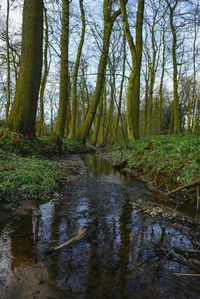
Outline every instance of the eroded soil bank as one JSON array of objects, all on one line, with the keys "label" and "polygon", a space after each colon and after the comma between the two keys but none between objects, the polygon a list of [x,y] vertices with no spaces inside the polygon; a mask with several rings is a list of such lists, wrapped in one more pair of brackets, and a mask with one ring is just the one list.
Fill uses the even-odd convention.
[{"label": "eroded soil bank", "polygon": [[[200,298],[199,276],[200,272],[200,224],[198,219],[190,218],[185,210],[183,214],[172,206],[167,206],[159,194],[154,194],[142,183],[131,177],[127,177],[114,170],[109,161],[97,155],[70,156],[60,161],[60,174],[62,178],[61,194],[55,194],[49,203],[32,202],[21,207],[8,219],[0,222],[0,298],[45,298],[196,298]],[[54,248],[75,236],[80,227],[84,227],[86,231],[84,238],[58,250]]]}]

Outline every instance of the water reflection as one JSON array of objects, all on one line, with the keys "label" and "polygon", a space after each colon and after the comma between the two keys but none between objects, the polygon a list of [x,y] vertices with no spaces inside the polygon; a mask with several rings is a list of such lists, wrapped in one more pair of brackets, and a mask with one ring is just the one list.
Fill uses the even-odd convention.
[{"label": "water reflection", "polygon": [[[5,271],[5,275],[0,274],[1,286],[2,290],[4,278],[23,266],[34,269],[34,277],[45,277],[45,283],[52,291],[51,298],[133,298],[200,298],[199,278],[176,277],[173,272],[188,273],[196,272],[187,265],[187,255],[175,252],[174,247],[193,249],[194,247],[191,241],[191,229],[179,224],[171,223],[161,218],[155,219],[139,211],[138,207],[130,204],[135,199],[137,194],[144,194],[147,190],[141,183],[125,178],[114,171],[108,161],[103,159],[99,156],[88,157],[84,158],[92,170],[91,176],[78,181],[70,192],[66,192],[59,200],[53,200],[48,203],[41,205],[27,215],[10,221],[3,227],[0,237],[0,273]],[[82,240],[56,252],[48,250],[65,242],[77,233],[79,226],[87,227],[86,237]],[[41,271],[37,266],[41,264],[46,268]],[[49,294],[49,290],[44,293]]]}]

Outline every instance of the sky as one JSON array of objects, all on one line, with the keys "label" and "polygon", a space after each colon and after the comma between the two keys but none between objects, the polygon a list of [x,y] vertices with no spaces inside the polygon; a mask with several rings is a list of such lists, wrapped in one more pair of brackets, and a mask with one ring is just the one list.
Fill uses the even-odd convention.
[{"label": "sky", "polygon": [[[19,9],[16,9],[16,5],[15,2],[18,3],[18,1],[16,1],[12,3],[12,1],[10,1],[11,5],[10,12],[10,18],[11,22],[13,25],[14,26],[19,27],[22,23],[22,15]],[[6,17],[7,4],[7,0],[1,0],[1,11]]]}]

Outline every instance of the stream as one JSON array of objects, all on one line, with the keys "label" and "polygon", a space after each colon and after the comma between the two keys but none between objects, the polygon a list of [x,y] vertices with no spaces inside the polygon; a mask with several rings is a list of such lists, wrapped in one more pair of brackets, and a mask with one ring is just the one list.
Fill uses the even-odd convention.
[{"label": "stream", "polygon": [[[200,298],[200,276],[194,275],[200,273],[200,251],[199,244],[200,229],[198,225],[190,225],[176,220],[163,217],[161,212],[155,215],[151,213],[145,213],[141,208],[143,202],[150,199],[154,202],[152,194],[144,184],[130,177],[126,177],[112,168],[111,163],[100,155],[82,155],[81,157],[88,168],[88,175],[78,180],[70,187],[64,187],[59,196],[46,203],[35,204],[34,208],[27,209],[26,213],[17,215],[4,221],[0,221],[0,299],[12,299],[39,298],[43,299],[82,298],[92,299],[101,298],[111,298],[115,299],[130,298],[184,298],[195,299]],[[58,250],[54,250],[55,247],[65,242],[76,235],[80,226],[86,228],[86,235],[80,240]]]}]

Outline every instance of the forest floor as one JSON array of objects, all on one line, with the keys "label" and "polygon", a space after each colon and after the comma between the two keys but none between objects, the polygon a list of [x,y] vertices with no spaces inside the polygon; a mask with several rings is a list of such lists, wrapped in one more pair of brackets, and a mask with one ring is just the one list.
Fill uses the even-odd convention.
[{"label": "forest floor", "polygon": [[[8,129],[0,129],[0,204],[4,211],[10,211],[15,210],[19,203],[25,200],[33,200],[37,199],[45,201],[51,198],[53,194],[59,190],[62,175],[60,173],[64,163],[62,163],[62,157],[75,153],[94,152],[95,148],[91,146],[82,145],[80,141],[73,139],[64,139],[61,141],[52,136],[35,138],[31,140],[22,136],[21,134],[13,133]],[[73,171],[73,161],[72,161],[68,170],[68,172]],[[74,176],[71,174],[71,178]]]},{"label": "forest floor", "polygon": [[154,136],[142,138],[133,143],[126,145],[123,143],[116,144],[113,151],[109,155],[113,162],[116,169],[127,175],[136,177],[148,183],[149,187],[152,189],[163,191],[169,198],[173,198],[178,204],[188,202],[190,203],[192,207],[196,208],[197,194],[196,188],[200,183],[200,135],[194,134],[181,134],[177,135],[166,135]]}]

